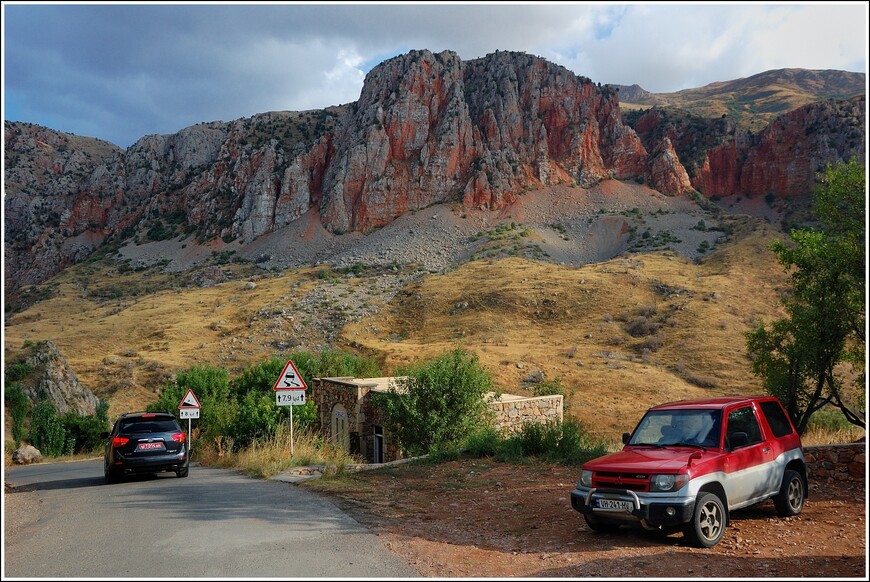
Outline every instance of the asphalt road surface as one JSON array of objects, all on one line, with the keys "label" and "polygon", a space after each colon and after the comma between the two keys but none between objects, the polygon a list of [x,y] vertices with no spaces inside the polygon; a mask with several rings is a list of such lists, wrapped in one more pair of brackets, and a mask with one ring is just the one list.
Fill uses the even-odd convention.
[{"label": "asphalt road surface", "polygon": [[[374,535],[335,506],[287,483],[254,479],[226,470],[192,465],[189,478],[178,478],[172,473],[127,478],[118,484],[104,485],[102,460],[5,468],[5,480],[10,485],[34,490],[38,498],[38,519],[30,519],[14,536],[4,535],[4,578],[153,578],[157,577],[190,578],[274,577],[285,578],[387,578],[419,576],[409,566],[388,552]],[[4,499],[6,512],[21,511],[8,499]]]}]

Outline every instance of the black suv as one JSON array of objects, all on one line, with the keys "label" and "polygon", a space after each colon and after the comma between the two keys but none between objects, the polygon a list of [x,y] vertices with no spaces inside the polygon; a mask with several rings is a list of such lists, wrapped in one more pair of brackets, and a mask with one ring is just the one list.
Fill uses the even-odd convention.
[{"label": "black suv", "polygon": [[174,471],[178,477],[187,477],[189,472],[189,460],[186,435],[173,414],[164,413],[128,413],[120,416],[115,423],[111,433],[102,433],[103,438],[107,438],[104,459],[104,473],[106,483],[113,483],[123,475],[137,473],[153,473]]}]

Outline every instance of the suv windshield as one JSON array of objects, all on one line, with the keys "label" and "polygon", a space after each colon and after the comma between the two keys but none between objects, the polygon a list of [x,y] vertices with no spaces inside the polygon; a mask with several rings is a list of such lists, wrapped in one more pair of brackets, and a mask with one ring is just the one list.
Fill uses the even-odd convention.
[{"label": "suv windshield", "polygon": [[665,410],[649,411],[642,420],[629,441],[628,445],[656,445],[660,446],[675,445],[684,445],[710,447],[718,447],[721,422],[721,410],[705,410],[687,409],[685,410]]},{"label": "suv windshield", "polygon": [[139,434],[163,432],[173,432],[181,430],[175,420],[156,420],[150,419],[148,420],[136,420],[128,422],[122,422],[119,428],[119,434]]}]

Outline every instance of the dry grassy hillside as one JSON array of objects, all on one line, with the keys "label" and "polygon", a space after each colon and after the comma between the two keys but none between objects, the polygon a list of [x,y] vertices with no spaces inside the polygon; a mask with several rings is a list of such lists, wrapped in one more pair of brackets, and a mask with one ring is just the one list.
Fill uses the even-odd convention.
[{"label": "dry grassy hillside", "polygon": [[5,330],[6,361],[18,354],[26,340],[53,339],[83,383],[110,403],[110,416],[147,405],[176,370],[207,363],[226,367],[233,376],[250,364],[297,349],[317,350],[327,346],[364,351],[378,358],[387,374],[397,366],[436,354],[458,343],[478,354],[505,393],[531,393],[526,379],[540,371],[546,380],[560,380],[568,392],[567,411],[596,433],[613,438],[630,428],[647,405],[678,398],[761,391],[759,382],[749,371],[743,334],[756,323],[779,315],[778,296],[786,279],[769,248],[777,231],[759,220],[737,217],[729,242],[720,246],[698,265],[669,252],[625,255],[603,263],[572,267],[517,258],[473,261],[448,274],[421,274],[411,268],[352,276],[313,266],[276,275],[254,275],[250,265],[229,265],[234,280],[209,287],[181,286],[182,276],[151,271],[123,272],[107,262],[96,261],[69,269],[51,282],[55,295],[7,319]]},{"label": "dry grassy hillside", "polygon": [[443,351],[458,342],[477,353],[505,392],[530,393],[528,379],[540,370],[548,381],[559,378],[568,391],[567,411],[597,433],[613,437],[633,426],[647,405],[680,398],[760,392],[760,383],[749,371],[743,334],[758,322],[779,315],[778,294],[784,278],[769,249],[773,234],[766,226],[747,221],[737,227],[736,242],[719,251],[703,264],[693,264],[669,252],[633,256],[578,268],[514,259],[472,262],[445,276],[430,276],[408,287],[381,316],[347,326],[344,336],[359,345],[383,354],[388,365],[405,363]]},{"label": "dry grassy hillside", "polygon": [[[756,132],[762,129],[777,116],[814,102],[830,99],[847,99],[865,92],[865,74],[832,70],[781,69],[768,71],[745,78],[711,83],[702,87],[686,89],[672,93],[640,94],[636,91],[624,93],[629,99],[621,100],[621,109],[648,108],[655,105],[677,107],[703,117],[716,118],[726,115],[737,121],[738,125],[746,129]],[[628,102],[632,96],[640,97],[637,103]]]}]

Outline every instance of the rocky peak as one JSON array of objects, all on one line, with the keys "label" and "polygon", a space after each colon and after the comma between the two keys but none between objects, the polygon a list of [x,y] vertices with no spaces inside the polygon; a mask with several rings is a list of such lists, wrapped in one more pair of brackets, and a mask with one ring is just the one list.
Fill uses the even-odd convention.
[{"label": "rocky peak", "polygon": [[577,183],[588,186],[608,176],[627,177],[645,175],[647,154],[636,134],[622,123],[615,93],[561,67],[525,53],[497,52],[465,63],[449,50],[438,54],[423,49],[385,61],[368,74],[359,102],[341,121],[334,137],[335,156],[325,174],[321,210],[324,225],[333,231],[368,230],[387,223],[405,212],[452,199],[461,199],[466,205],[499,208],[511,202],[522,189],[560,183]]},{"label": "rocky peak", "polygon": [[100,400],[87,388],[79,382],[75,373],[57,347],[52,341],[46,340],[37,343],[33,352],[27,359],[27,364],[32,367],[33,371],[24,388],[30,399],[35,401],[42,396],[55,407],[59,414],[73,412],[85,416],[95,415]]},{"label": "rocky peak", "polygon": [[685,169],[680,162],[669,137],[663,137],[657,145],[651,158],[649,174],[652,181],[660,191],[675,195],[688,194],[695,190]]}]

